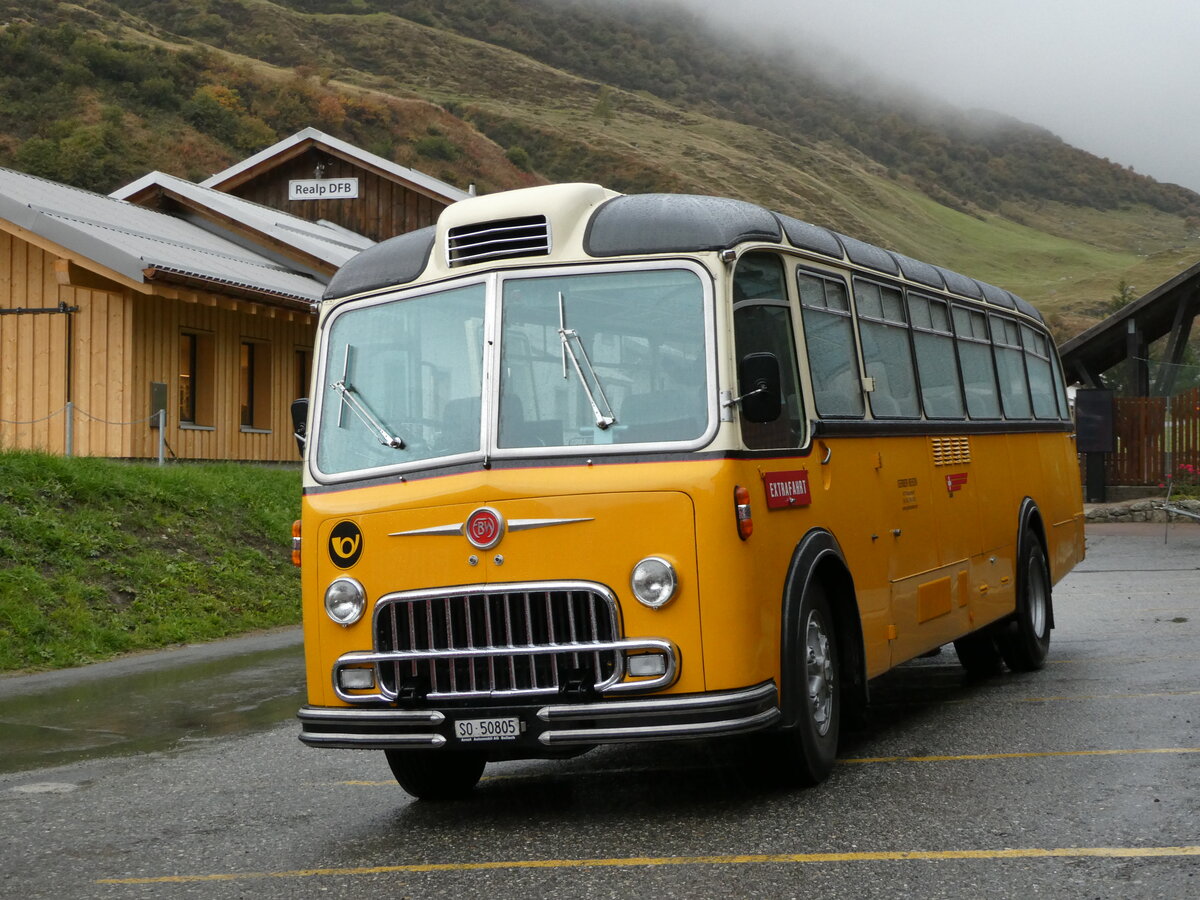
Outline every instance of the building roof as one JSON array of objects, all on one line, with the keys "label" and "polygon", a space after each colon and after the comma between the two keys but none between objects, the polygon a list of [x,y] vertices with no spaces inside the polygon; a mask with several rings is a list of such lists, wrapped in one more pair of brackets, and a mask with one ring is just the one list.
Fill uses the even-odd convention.
[{"label": "building roof", "polygon": [[175,176],[155,171],[114,191],[110,197],[174,213],[201,228],[274,258],[278,256],[311,269],[324,280],[352,256],[374,244],[371,239],[330,222],[313,222],[217,189],[205,187]]},{"label": "building roof", "polygon": [[317,146],[329,153],[355,163],[447,204],[467,198],[469,193],[416,170],[402,166],[325,133],[316,128],[308,127],[201,182],[202,186],[227,191],[303,153],[313,146]]},{"label": "building roof", "polygon": [[324,289],[323,280],[271,258],[184,219],[102,195],[0,167],[0,218],[137,283],[165,281],[227,289],[284,305],[309,304],[320,299]]},{"label": "building roof", "polygon": [[1095,325],[1061,345],[1060,354],[1068,379],[1090,384],[1097,381],[1098,375],[1129,358],[1129,337],[1131,330],[1136,333],[1139,343],[1150,344],[1168,334],[1179,332],[1186,341],[1187,330],[1200,307],[1200,263],[1197,263]]}]

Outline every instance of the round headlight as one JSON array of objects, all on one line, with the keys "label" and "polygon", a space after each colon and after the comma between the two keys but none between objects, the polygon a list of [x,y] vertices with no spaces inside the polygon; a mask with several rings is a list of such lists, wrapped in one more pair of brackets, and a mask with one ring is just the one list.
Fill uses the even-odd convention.
[{"label": "round headlight", "polygon": [[356,580],[346,575],[334,580],[326,590],[324,598],[325,607],[328,615],[336,623],[347,626],[356,622],[361,618],[365,609],[366,597],[364,587]]},{"label": "round headlight", "polygon": [[647,557],[635,565],[632,572],[630,582],[632,590],[638,601],[651,608],[659,608],[671,600],[676,591],[678,582],[675,570],[669,562],[659,557]]}]

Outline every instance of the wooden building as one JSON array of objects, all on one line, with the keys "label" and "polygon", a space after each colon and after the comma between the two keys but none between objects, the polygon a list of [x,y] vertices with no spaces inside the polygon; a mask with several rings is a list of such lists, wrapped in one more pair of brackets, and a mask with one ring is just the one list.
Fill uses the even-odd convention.
[{"label": "wooden building", "polygon": [[0,168],[0,446],[120,458],[155,458],[160,435],[150,417],[159,406],[166,409],[165,445],[178,458],[289,461],[298,458],[288,410],[292,399],[307,394],[315,323],[314,307],[332,270],[368,242],[337,229],[273,213],[269,220],[229,208],[234,198],[213,197],[208,215],[194,200],[198,186],[156,175],[157,182],[192,200],[192,207],[173,215]]},{"label": "wooden building", "polygon": [[[467,197],[469,193],[418,171],[397,164],[312,128],[307,128],[204,181],[202,185],[312,221],[330,222],[377,241],[434,224],[442,208]],[[138,199],[129,193],[121,194],[126,199]]]}]

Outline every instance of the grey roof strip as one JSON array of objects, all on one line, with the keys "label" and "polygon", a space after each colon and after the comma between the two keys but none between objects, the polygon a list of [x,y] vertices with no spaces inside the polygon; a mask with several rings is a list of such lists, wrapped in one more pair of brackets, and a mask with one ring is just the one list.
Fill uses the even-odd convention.
[{"label": "grey roof strip", "polygon": [[896,275],[900,274],[900,269],[896,261],[888,251],[860,240],[836,232],[834,233],[845,249],[847,258],[852,262],[864,267],[870,268],[885,274]]},{"label": "grey roof strip", "polygon": [[776,213],[776,217],[780,222],[790,243],[799,248],[808,250],[832,257],[840,261],[844,258],[844,252],[841,244],[830,230],[782,214]]},{"label": "grey roof strip", "polygon": [[898,264],[902,273],[908,280],[937,289],[943,289],[946,285],[938,267],[893,251],[888,251]]},{"label": "grey roof strip", "polygon": [[676,251],[685,252],[725,249],[745,240],[779,241],[782,236],[781,225],[774,215],[756,205],[737,200],[697,195],[667,194],[619,195],[606,201],[594,212],[586,230],[584,246],[589,255],[600,256]]},{"label": "grey roof strip", "polygon": [[334,274],[324,295],[325,299],[352,295],[390,286],[406,284],[416,279],[427,266],[435,240],[436,226],[427,227],[388,239],[361,253]]}]

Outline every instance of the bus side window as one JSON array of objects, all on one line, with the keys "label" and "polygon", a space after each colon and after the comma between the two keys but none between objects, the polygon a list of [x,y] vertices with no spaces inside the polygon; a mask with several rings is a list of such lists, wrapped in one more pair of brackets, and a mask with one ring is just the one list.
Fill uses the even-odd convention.
[{"label": "bus side window", "polygon": [[1018,323],[1006,317],[990,314],[988,315],[1000,388],[1000,394],[1005,417],[1009,419],[1032,419],[1032,408],[1029,391],[1029,384],[1021,346]]},{"label": "bus side window", "polygon": [[983,312],[956,305],[951,309],[968,413],[972,419],[1000,419],[1000,408],[995,369],[992,356],[985,316]]},{"label": "bus side window", "polygon": [[925,412],[929,418],[966,418],[954,341],[947,304],[941,300],[910,293],[907,297],[922,399]]},{"label": "bus side window", "polygon": [[893,287],[855,278],[854,285],[866,375],[874,379],[875,387],[870,399],[872,413],[875,417],[916,418],[920,416],[909,334],[900,291]]},{"label": "bus side window", "polygon": [[796,275],[801,304],[810,375],[818,414],[824,417],[861,417],[864,413],[862,383],[857,361],[852,320],[846,288],[841,280],[824,278],[798,270]]},{"label": "bus side window", "polygon": [[1047,337],[1023,323],[1020,328],[1035,417],[1039,419],[1054,419],[1059,417],[1057,390],[1052,373],[1051,352]]},{"label": "bus side window", "polygon": [[[739,261],[733,284],[735,348],[739,361],[751,353],[770,352],[779,362],[782,405],[780,416],[774,422],[754,423],[740,416],[743,441],[749,449],[791,448],[800,446],[804,436],[804,428],[792,318],[787,298],[784,270],[780,258],[768,253],[749,253]],[[748,389],[739,384],[739,393]]]}]

